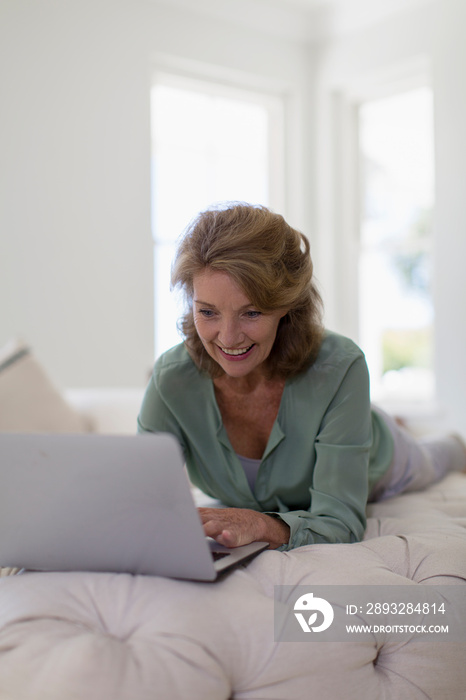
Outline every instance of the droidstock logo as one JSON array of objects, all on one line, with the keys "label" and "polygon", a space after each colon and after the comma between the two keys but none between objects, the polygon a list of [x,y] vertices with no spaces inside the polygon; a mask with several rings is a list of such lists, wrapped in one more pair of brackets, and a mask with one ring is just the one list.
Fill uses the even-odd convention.
[{"label": "droidstock logo", "polygon": [[[298,598],[294,606],[295,616],[304,632],[308,633],[312,631],[315,632],[321,632],[329,628],[333,621],[334,617],[334,612],[332,607],[328,601],[322,598],[314,597],[313,593],[306,593]],[[323,616],[323,620],[318,626],[313,625],[317,620],[319,611]],[[306,622],[305,616],[300,612],[295,611],[306,611],[306,613],[311,612]]]}]

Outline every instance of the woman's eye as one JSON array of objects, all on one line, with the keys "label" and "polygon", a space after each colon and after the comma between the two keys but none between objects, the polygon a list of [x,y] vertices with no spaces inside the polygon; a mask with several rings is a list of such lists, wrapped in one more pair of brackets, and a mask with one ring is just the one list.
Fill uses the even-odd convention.
[{"label": "woman's eye", "polygon": [[200,309],[199,312],[201,315],[207,318],[209,318],[213,316],[214,314],[213,310],[209,309]]},{"label": "woman's eye", "polygon": [[261,312],[253,310],[249,311],[247,311],[246,314],[247,318],[253,319],[259,317],[261,314]]}]

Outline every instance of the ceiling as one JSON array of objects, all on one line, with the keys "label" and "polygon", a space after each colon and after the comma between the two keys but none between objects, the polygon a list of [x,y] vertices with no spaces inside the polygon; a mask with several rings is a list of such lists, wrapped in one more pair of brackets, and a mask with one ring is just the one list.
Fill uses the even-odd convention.
[{"label": "ceiling", "polygon": [[277,35],[297,41],[309,43],[324,41],[336,36],[344,35],[385,20],[394,15],[406,12],[416,6],[442,0],[152,0],[158,4],[164,4],[171,7],[181,7],[192,12],[234,24],[240,24],[264,33]]},{"label": "ceiling", "polygon": [[[435,1],[433,0],[266,0],[267,4],[271,2],[291,13],[304,14],[308,18],[307,29],[307,37],[312,40],[324,39],[334,35],[340,35],[349,33],[378,22],[383,21],[394,15],[405,13],[418,6]],[[255,3],[263,0],[250,0]]]}]

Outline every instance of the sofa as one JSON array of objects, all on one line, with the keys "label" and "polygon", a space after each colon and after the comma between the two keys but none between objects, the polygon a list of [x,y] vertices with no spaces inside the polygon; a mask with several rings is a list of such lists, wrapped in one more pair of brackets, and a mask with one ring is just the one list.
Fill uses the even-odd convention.
[{"label": "sofa", "polygon": [[[465,700],[466,691],[466,475],[454,473],[425,492],[403,495],[368,507],[368,521],[364,541],[354,544],[311,545],[288,552],[268,551],[210,584],[156,577],[84,572],[33,572],[3,569],[0,581],[0,700],[198,700],[307,700]],[[394,634],[381,629],[350,639],[327,639],[312,632],[291,640],[280,620],[285,604],[304,591],[319,592],[337,611],[337,590],[408,591],[416,601],[435,586],[447,601],[452,590],[461,631],[451,638],[439,635],[424,638],[416,633]],[[133,432],[142,389],[59,391],[49,383],[47,390],[61,406],[54,406],[57,431]],[[5,368],[18,373],[21,362],[35,362],[45,385],[49,381],[30,351]],[[53,431],[53,422],[40,415],[41,426],[32,425],[37,418],[29,407],[29,429]],[[0,405],[0,429],[13,429],[11,414]],[[2,358],[0,354],[0,404],[8,399],[8,391],[2,393]],[[28,367],[29,390],[34,368]],[[199,503],[203,494],[193,491]],[[288,619],[294,623],[292,606]]]}]

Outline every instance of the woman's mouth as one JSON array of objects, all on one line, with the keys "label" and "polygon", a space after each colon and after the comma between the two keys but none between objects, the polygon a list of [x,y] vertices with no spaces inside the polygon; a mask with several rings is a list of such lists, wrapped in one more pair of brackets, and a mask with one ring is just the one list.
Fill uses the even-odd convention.
[{"label": "woman's mouth", "polygon": [[225,348],[218,346],[222,354],[229,360],[238,360],[245,359],[253,349],[255,344],[246,347],[240,348]]}]

